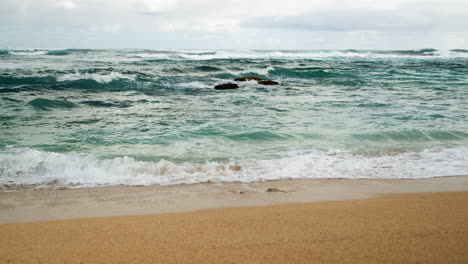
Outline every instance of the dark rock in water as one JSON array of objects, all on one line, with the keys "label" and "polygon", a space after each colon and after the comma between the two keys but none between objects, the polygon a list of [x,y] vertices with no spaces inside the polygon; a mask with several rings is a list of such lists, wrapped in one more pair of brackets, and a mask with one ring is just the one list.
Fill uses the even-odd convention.
[{"label": "dark rock in water", "polygon": [[245,76],[247,77],[243,77],[235,79],[234,81],[248,81],[252,80],[259,81],[263,81],[264,79],[254,76]]},{"label": "dark rock in water", "polygon": [[268,85],[279,85],[279,83],[271,80],[262,80],[257,82],[259,83],[257,84]]},{"label": "dark rock in water", "polygon": [[240,87],[237,84],[233,83],[226,83],[224,84],[216,85],[214,88],[218,90],[219,90],[236,89]]}]

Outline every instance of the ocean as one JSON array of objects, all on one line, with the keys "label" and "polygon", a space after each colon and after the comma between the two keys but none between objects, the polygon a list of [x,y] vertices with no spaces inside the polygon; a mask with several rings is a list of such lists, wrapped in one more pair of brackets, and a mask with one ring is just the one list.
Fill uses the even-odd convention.
[{"label": "ocean", "polygon": [[[406,178],[415,179],[444,176],[468,175],[468,50],[443,51],[432,49],[398,51],[324,50],[309,51],[265,50],[178,50],[0,49],[0,191],[25,188],[90,187],[114,185],[168,185],[210,182],[249,182],[284,179],[361,178],[389,179]],[[280,86],[265,86],[254,81],[234,82],[236,78],[252,75],[279,82]],[[213,86],[229,82],[237,83],[241,88],[232,90],[215,90]]]}]

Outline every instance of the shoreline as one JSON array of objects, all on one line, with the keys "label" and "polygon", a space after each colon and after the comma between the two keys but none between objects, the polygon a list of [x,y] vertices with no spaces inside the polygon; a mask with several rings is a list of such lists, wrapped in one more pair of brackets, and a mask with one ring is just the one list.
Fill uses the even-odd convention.
[{"label": "shoreline", "polygon": [[286,204],[367,199],[390,194],[468,191],[468,176],[446,176],[423,179],[325,179],[283,180],[248,183],[205,183],[185,185],[159,186],[118,186],[91,188],[63,189],[41,189],[12,192],[0,192],[0,224],[86,218],[138,215],[145,215],[188,212],[207,209],[279,205]]}]

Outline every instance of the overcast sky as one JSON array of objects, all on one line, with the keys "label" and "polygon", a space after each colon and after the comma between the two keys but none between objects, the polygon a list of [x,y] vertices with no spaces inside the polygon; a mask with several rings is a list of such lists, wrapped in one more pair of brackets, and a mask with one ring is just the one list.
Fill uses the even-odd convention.
[{"label": "overcast sky", "polygon": [[188,49],[393,49],[404,49],[435,48],[439,49],[468,48],[468,0],[347,0],[286,0],[282,1],[266,0],[68,0],[0,0],[0,47],[7,48],[115,48]]}]

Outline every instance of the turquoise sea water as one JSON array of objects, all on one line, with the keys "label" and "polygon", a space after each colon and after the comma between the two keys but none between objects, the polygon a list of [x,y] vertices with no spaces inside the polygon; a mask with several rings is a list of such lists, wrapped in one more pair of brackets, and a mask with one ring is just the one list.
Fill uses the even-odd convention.
[{"label": "turquoise sea water", "polygon": [[[242,182],[296,178],[419,178],[468,174],[468,50],[439,51],[430,49],[410,51],[343,51],[167,50],[31,50],[0,50],[0,185],[7,186],[23,184],[43,187],[70,186],[176,184],[184,183],[237,181]],[[238,82],[240,89],[223,91],[213,90],[214,86],[249,74],[281,82],[280,86],[263,86],[253,82]]]}]

